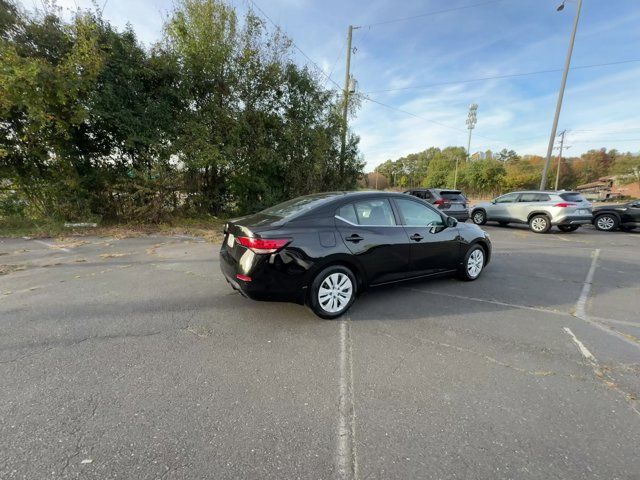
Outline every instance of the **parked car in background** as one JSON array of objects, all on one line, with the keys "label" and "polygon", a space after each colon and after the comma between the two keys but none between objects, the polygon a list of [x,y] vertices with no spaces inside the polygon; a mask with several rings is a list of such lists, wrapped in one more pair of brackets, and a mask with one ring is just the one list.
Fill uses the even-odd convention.
[{"label": "parked car in background", "polygon": [[280,204],[253,215],[230,221],[224,227],[225,236],[220,252],[220,263],[223,274],[232,287],[248,297],[259,300],[278,300],[305,303],[321,318],[335,318],[347,311],[360,293],[369,287],[412,279],[455,273],[462,279],[470,281],[478,278],[491,257],[491,242],[485,232],[475,225],[460,223],[423,201],[398,193],[376,192],[334,192],[304,196]]},{"label": "parked car in background", "polygon": [[603,231],[612,231],[618,229],[628,231],[640,226],[640,200],[636,200],[625,204],[598,206],[593,209],[593,223],[596,229]]},{"label": "parked car in background", "polygon": [[455,218],[461,222],[465,222],[469,219],[468,204],[468,200],[461,190],[450,189],[420,188],[405,191],[404,193],[420,198],[435,206],[447,215]]},{"label": "parked car in background", "polygon": [[478,225],[483,225],[488,221],[497,221],[502,227],[512,223],[528,224],[531,230],[536,233],[547,233],[554,225],[564,232],[571,232],[576,230],[582,225],[592,223],[592,204],[585,199],[580,193],[567,191],[521,191],[513,192],[498,197],[490,202],[483,202],[473,206],[471,214],[472,221]]}]

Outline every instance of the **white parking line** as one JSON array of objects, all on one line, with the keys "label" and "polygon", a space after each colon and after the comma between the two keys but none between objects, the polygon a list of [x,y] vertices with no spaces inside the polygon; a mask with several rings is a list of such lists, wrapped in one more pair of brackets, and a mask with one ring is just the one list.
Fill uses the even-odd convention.
[{"label": "white parking line", "polygon": [[598,260],[600,253],[600,249],[595,249],[592,255],[592,262],[586,278],[584,282],[582,290],[575,309],[575,316],[582,319],[586,319],[586,305],[591,289],[593,283],[593,279]]},{"label": "white parking line", "polygon": [[640,348],[640,344],[636,341],[628,336],[621,333],[609,325],[604,325],[593,319],[588,317],[586,310],[586,306],[591,289],[593,284],[593,280],[600,252],[600,249],[593,250],[591,266],[585,279],[580,296],[576,304],[574,316],[584,321],[590,325],[609,335],[613,336],[636,348]]},{"label": "white parking line", "polygon": [[54,249],[65,252],[66,253],[70,253],[70,250],[66,249],[68,248],[57,247],[56,245],[52,244],[39,240],[32,240],[35,242],[45,246],[51,249]]},{"label": "white parking line", "polygon": [[567,326],[562,329],[571,337],[573,341],[578,347],[582,355],[587,359],[591,361],[595,361],[595,357],[591,353],[584,345]]},{"label": "white parking line", "polygon": [[352,346],[350,326],[350,319],[340,321],[339,396],[339,407],[337,457],[337,471],[339,480],[357,480],[358,474],[355,440],[355,416],[353,386],[353,375]]}]

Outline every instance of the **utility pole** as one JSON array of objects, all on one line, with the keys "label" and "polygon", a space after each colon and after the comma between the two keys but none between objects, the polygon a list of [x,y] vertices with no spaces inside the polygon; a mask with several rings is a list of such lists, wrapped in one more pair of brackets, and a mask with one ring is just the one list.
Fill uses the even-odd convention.
[{"label": "utility pole", "polygon": [[[578,3],[568,50],[560,89],[558,96],[553,124],[550,136],[547,153],[542,175],[540,186],[540,190],[544,190],[546,186],[548,172],[550,165],[552,152],[558,124],[568,73],[570,66],[571,58],[575,40],[583,0],[578,0]],[[563,11],[566,0],[556,9],[559,11]]]},{"label": "utility pole", "polygon": [[346,148],[346,141],[348,126],[347,122],[348,116],[348,103],[349,99],[351,78],[350,73],[350,68],[352,48],[352,40],[353,30],[359,28],[349,25],[348,30],[347,42],[346,63],[345,80],[343,94],[343,106],[342,117],[343,125],[341,143],[340,168],[340,175],[342,175],[344,171],[344,167]]},{"label": "utility pole", "polygon": [[[468,115],[466,122],[467,127],[469,131],[468,136],[467,151],[467,161],[471,160],[470,159],[470,152],[471,138],[472,130],[474,129],[477,122],[477,113],[478,105],[474,103],[470,105]],[[456,157],[455,171],[454,176],[454,184],[453,189],[457,188],[457,183],[459,162],[459,158]]]},{"label": "utility pole", "polygon": [[562,156],[563,149],[566,131],[566,129],[565,128],[558,136],[562,137],[561,138],[559,151],[557,169],[555,181],[555,190],[558,191],[560,172],[561,168]]}]

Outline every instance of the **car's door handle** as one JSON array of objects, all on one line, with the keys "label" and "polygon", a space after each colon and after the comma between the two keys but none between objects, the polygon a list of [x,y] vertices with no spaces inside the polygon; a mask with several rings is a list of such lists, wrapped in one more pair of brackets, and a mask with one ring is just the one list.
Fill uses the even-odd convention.
[{"label": "car's door handle", "polygon": [[350,242],[357,243],[363,240],[363,237],[360,236],[356,234],[352,234],[351,236],[345,238],[346,241]]},{"label": "car's door handle", "polygon": [[421,241],[424,237],[419,234],[416,233],[411,236],[410,235],[410,239],[417,242]]}]

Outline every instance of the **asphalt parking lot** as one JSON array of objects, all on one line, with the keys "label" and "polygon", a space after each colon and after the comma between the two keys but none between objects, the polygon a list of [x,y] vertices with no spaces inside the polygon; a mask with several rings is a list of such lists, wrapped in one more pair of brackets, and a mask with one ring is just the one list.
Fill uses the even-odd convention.
[{"label": "asphalt parking lot", "polygon": [[0,238],[0,478],[289,479],[357,478],[362,479],[640,479],[640,233],[602,233],[586,227],[574,233],[533,234],[526,229],[486,226],[495,247],[492,262],[477,282],[438,279],[376,289],[362,296],[342,321],[322,321],[301,305],[252,302],[231,291],[219,271],[217,246],[192,237],[78,238],[64,242]]}]

